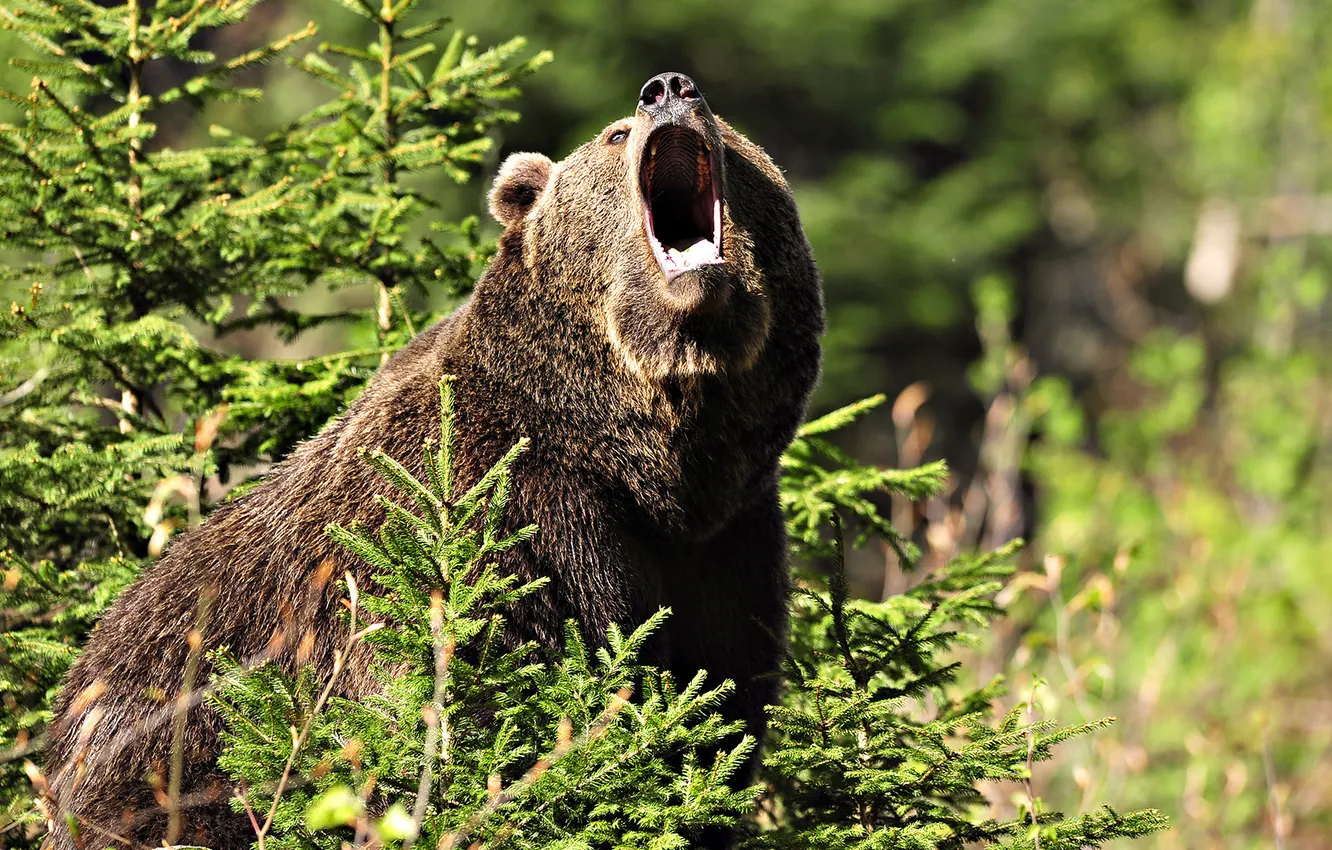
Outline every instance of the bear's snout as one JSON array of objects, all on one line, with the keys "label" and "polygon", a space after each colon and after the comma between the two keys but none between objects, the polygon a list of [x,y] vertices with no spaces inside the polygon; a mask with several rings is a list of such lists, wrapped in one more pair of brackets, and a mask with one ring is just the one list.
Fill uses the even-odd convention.
[{"label": "bear's snout", "polygon": [[652,118],[655,127],[664,124],[679,124],[691,114],[706,106],[703,96],[692,79],[681,73],[672,71],[659,74],[648,80],[641,89],[638,110]]}]

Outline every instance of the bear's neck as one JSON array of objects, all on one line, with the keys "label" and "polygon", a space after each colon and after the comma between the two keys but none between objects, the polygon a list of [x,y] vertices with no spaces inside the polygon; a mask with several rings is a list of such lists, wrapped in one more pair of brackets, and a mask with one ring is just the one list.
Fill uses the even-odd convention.
[{"label": "bear's neck", "polygon": [[543,444],[533,450],[557,453],[564,465],[596,480],[598,485],[631,493],[644,514],[670,533],[694,535],[728,514],[769,477],[785,442],[771,420],[776,408],[792,406],[791,400],[761,391],[763,362],[738,377],[706,376],[647,378],[628,367],[607,337],[605,325],[590,308],[556,302],[545,294],[562,290],[533,281],[529,286],[514,286],[512,261],[500,254],[472,297],[458,330],[458,353],[519,402],[506,411],[512,439],[523,435]]}]

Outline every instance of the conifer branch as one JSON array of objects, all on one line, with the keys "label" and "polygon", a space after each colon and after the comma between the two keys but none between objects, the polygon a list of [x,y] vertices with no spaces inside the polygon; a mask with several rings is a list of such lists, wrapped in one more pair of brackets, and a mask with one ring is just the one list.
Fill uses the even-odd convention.
[{"label": "conifer branch", "polygon": [[[557,746],[533,764],[521,778],[506,789],[501,788],[496,780],[491,782],[488,802],[482,807],[459,829],[441,838],[436,850],[454,850],[504,805],[518,798],[534,783],[562,759],[583,746],[602,737],[620,712],[628,705],[633,690],[626,687],[615,693],[605,709],[593,724],[577,738],[573,738],[567,719],[560,723]],[[542,808],[549,806],[548,802],[542,804]]]}]

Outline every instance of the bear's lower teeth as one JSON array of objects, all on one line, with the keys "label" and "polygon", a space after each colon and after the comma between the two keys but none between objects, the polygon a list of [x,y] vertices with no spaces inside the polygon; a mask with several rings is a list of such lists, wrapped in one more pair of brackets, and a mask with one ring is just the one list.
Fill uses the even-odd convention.
[{"label": "bear's lower teeth", "polygon": [[692,260],[698,261],[715,257],[716,252],[712,244],[706,240],[700,240],[687,247],[682,251],[674,247],[668,248],[666,252],[668,257],[680,264],[684,264]]}]

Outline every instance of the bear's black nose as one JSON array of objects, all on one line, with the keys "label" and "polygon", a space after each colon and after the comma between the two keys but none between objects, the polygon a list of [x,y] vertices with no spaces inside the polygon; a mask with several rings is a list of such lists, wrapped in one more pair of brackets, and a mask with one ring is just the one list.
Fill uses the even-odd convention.
[{"label": "bear's black nose", "polygon": [[638,108],[654,118],[659,123],[668,122],[672,119],[687,114],[703,102],[703,95],[691,78],[678,72],[666,72],[650,78],[641,89]]}]

